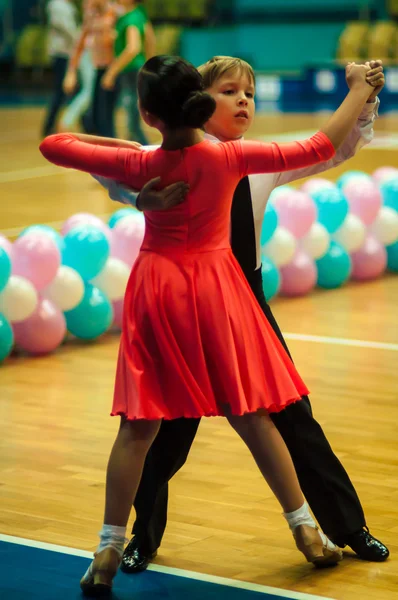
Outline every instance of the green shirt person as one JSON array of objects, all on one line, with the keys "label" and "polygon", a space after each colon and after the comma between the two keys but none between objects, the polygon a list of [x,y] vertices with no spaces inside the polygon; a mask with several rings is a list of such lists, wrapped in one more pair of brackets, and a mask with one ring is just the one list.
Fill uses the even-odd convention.
[{"label": "green shirt person", "polygon": [[101,84],[104,89],[111,90],[116,86],[119,75],[124,97],[124,105],[127,111],[129,135],[131,139],[147,145],[148,141],[143,131],[137,104],[137,95],[136,88],[138,71],[148,59],[155,54],[155,36],[146,11],[142,4],[142,0],[119,0],[128,11],[119,18],[115,25],[115,38],[114,49],[115,57],[102,78]]},{"label": "green shirt person", "polygon": [[142,5],[142,0],[120,0],[120,4],[126,7],[127,11],[124,15],[120,16],[115,25],[115,38],[114,49],[115,57],[104,75],[102,82],[102,87],[106,89],[113,89],[115,85],[118,75],[130,71],[138,71],[149,57],[154,54],[154,34],[145,9]]}]

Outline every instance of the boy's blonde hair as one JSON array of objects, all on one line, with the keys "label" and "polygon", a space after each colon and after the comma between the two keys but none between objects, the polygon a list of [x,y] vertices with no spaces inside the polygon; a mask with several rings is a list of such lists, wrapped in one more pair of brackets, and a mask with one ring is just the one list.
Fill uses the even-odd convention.
[{"label": "boy's blonde hair", "polygon": [[255,76],[254,71],[250,64],[239,58],[227,56],[215,56],[204,64],[198,67],[198,69],[203,79],[205,89],[211,88],[215,82],[224,76],[228,72],[238,70],[241,75],[246,75],[255,87]]}]

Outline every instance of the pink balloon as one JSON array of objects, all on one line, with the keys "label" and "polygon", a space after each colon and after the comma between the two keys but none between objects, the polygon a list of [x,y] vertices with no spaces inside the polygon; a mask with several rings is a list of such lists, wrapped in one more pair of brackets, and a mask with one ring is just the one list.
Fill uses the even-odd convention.
[{"label": "pink balloon", "polygon": [[13,327],[15,339],[15,343],[24,350],[32,354],[45,354],[53,351],[61,344],[66,334],[66,322],[63,313],[50,301],[44,298],[40,298],[37,309],[29,318],[21,322],[13,323]]},{"label": "pink balloon", "polygon": [[299,249],[296,252],[291,262],[287,265],[280,268],[281,282],[280,293],[283,295],[292,297],[305,295],[308,293],[315,287],[317,279],[317,270],[314,262],[306,253]]},{"label": "pink balloon", "polygon": [[111,255],[121,260],[131,267],[137,257],[143,240],[145,229],[145,225],[142,220],[127,216],[119,220],[113,229],[113,239],[111,249]]},{"label": "pink balloon", "polygon": [[326,179],[320,178],[311,178],[303,183],[301,187],[301,191],[306,192],[304,193],[310,194],[320,189],[330,188],[334,188],[336,187],[334,183]]},{"label": "pink balloon", "polygon": [[378,185],[390,179],[398,177],[398,169],[394,167],[388,166],[384,166],[386,167],[381,167],[375,170],[373,174],[372,173],[373,178]]},{"label": "pink balloon", "polygon": [[4,236],[0,234],[0,248],[3,248],[7,253],[10,259],[12,260],[13,256],[13,244]]},{"label": "pink balloon", "polygon": [[114,315],[113,325],[114,325],[120,329],[122,329],[123,317],[123,310],[124,298],[122,298],[112,302]]},{"label": "pink balloon", "polygon": [[37,232],[31,232],[17,239],[13,246],[13,256],[12,271],[14,275],[19,275],[31,281],[38,291],[47,286],[55,276],[60,265],[61,259],[59,250],[55,242],[45,234]]},{"label": "pink balloon", "polygon": [[279,217],[278,224],[288,230],[298,239],[306,235],[317,218],[317,209],[314,200],[307,194],[301,191],[297,191],[293,190],[288,194],[281,196],[275,200],[274,205]]},{"label": "pink balloon", "polygon": [[351,253],[352,265],[352,272],[351,277],[353,280],[362,281],[375,279],[385,271],[387,264],[387,253],[385,248],[373,235],[368,235],[362,247],[358,251]]},{"label": "pink balloon", "polygon": [[377,186],[373,181],[364,179],[357,179],[355,180],[349,180],[344,187],[344,194],[349,202],[350,212],[359,217],[365,225],[369,225],[373,223],[382,205],[382,196]]},{"label": "pink balloon", "polygon": [[112,231],[104,221],[95,215],[88,213],[76,213],[70,217],[64,222],[60,233],[64,236],[72,229],[78,225],[84,224],[93,226],[101,230],[105,234],[107,238],[110,243],[112,242]]}]

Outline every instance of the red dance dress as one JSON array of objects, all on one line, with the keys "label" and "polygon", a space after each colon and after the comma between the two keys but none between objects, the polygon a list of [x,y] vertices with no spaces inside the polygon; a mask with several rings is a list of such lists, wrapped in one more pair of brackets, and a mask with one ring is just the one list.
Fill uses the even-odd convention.
[{"label": "red dance dress", "polygon": [[133,267],[125,294],[123,326],[117,368],[112,415],[123,415],[129,419],[168,419],[224,415],[226,406],[232,414],[241,415],[261,409],[275,412],[300,399],[308,390],[261,310],[230,248],[230,215],[233,193],[240,179],[249,174],[290,170],[328,160],[334,155],[334,148],[325,134],[319,132],[307,141],[284,144],[238,141],[217,144],[207,141],[176,151],[157,150],[147,151],[91,145],[80,141],[70,134],[49,136],[41,145],[42,154],[53,163],[112,178],[139,190],[152,177],[161,176],[162,187],[182,179],[189,183],[190,191],[185,201],[170,210],[145,213],[146,230],[140,253]]}]

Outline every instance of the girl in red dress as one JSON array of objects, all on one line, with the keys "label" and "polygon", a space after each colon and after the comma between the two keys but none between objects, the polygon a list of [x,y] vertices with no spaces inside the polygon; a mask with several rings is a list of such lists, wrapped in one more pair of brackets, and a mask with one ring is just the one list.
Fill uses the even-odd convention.
[{"label": "girl in red dress", "polygon": [[93,562],[80,583],[87,596],[109,591],[123,551],[126,526],[147,453],[163,419],[222,415],[226,417],[248,447],[261,471],[280,503],[299,549],[316,565],[334,564],[342,558],[341,551],[318,531],[305,503],[290,456],[284,443],[268,414],[299,400],[308,390],[262,312],[230,248],[229,231],[232,196],[239,180],[249,174],[290,170],[330,159],[354,124],[373,89],[366,81],[367,66],[352,66],[348,78],[351,89],[345,100],[323,129],[308,140],[281,145],[239,140],[216,145],[204,140],[201,128],[215,110],[215,100],[204,91],[201,77],[194,67],[182,59],[164,56],[151,58],[140,71],[138,86],[141,113],[145,121],[163,134],[163,144],[158,150],[143,152],[132,143],[80,135],[62,134],[48,137],[40,146],[44,156],[53,163],[112,178],[138,189],[151,179],[160,175],[162,186],[184,179],[190,187],[186,202],[167,211],[147,212],[145,237],[127,286],[112,415],[121,415],[121,425],[108,463],[105,514],[100,543]]}]

